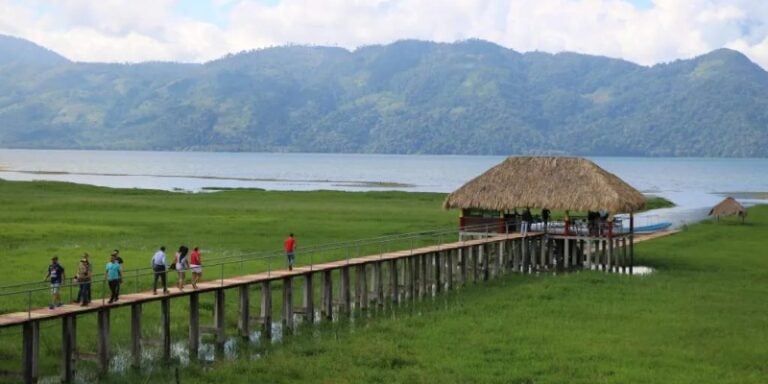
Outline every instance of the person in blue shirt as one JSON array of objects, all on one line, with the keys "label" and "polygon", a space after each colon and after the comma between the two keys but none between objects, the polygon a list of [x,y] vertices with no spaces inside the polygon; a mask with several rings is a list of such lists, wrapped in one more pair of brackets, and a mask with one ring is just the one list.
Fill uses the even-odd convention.
[{"label": "person in blue shirt", "polygon": [[45,276],[44,281],[50,281],[52,292],[52,302],[49,306],[49,309],[53,309],[56,307],[61,307],[60,290],[61,284],[64,280],[64,269],[58,262],[58,257],[54,256],[51,260],[51,264],[49,265],[46,277]]},{"label": "person in blue shirt", "polygon": [[119,291],[119,286],[121,282],[122,274],[120,265],[115,254],[112,254],[109,262],[106,267],[105,279],[107,280],[110,289],[111,295],[109,302],[110,304],[118,301]]}]

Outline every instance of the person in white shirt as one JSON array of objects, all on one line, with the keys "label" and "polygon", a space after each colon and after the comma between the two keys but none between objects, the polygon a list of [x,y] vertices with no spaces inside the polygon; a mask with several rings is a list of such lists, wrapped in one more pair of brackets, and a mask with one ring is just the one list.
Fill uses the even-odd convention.
[{"label": "person in white shirt", "polygon": [[153,255],[151,263],[152,263],[152,268],[154,272],[153,294],[157,295],[157,287],[158,279],[162,280],[163,293],[166,294],[168,293],[167,284],[166,262],[165,247],[161,246],[157,252]]}]

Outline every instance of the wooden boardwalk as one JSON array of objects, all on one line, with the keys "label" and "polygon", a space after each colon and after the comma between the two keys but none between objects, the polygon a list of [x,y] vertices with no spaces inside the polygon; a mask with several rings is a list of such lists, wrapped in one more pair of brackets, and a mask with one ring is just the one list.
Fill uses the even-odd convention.
[{"label": "wooden boardwalk", "polygon": [[[162,300],[166,298],[175,298],[189,295],[193,293],[200,293],[239,287],[245,285],[256,284],[266,281],[280,280],[289,277],[298,277],[311,273],[337,269],[347,266],[352,266],[385,260],[400,259],[413,256],[438,252],[447,251],[510,240],[521,239],[522,235],[514,234],[490,237],[485,239],[471,240],[418,248],[410,250],[392,252],[318,264],[307,266],[297,267],[290,271],[286,269],[214,280],[198,283],[198,290],[193,290],[190,285],[184,292],[170,286],[168,294],[153,295],[152,291],[129,294],[122,294],[118,302],[109,304],[100,299],[94,299],[89,306],[83,307],[78,304],[66,304],[54,309],[49,309],[45,307],[33,309],[29,311],[10,313],[0,315],[0,328],[19,325],[33,320],[48,320],[74,314],[81,314],[98,311],[104,308],[113,308]],[[535,238],[543,234],[531,232],[528,237]]]},{"label": "wooden boardwalk", "polygon": [[[110,365],[110,314],[113,309],[129,307],[130,317],[132,367],[140,367],[142,352],[142,305],[155,302],[160,304],[161,358],[167,361],[171,356],[171,299],[188,300],[189,359],[198,359],[201,332],[213,332],[216,345],[223,346],[225,339],[225,291],[232,289],[239,291],[237,332],[243,337],[249,337],[251,324],[260,324],[263,338],[271,338],[273,314],[273,293],[269,283],[281,280],[283,333],[292,333],[295,315],[301,315],[310,325],[316,318],[314,275],[319,274],[321,279],[319,313],[325,320],[332,320],[335,312],[349,316],[353,307],[364,311],[370,306],[383,307],[387,301],[396,304],[404,300],[421,299],[469,282],[483,281],[510,272],[529,273],[597,266],[604,272],[632,271],[634,243],[671,235],[675,230],[651,234],[626,237],[589,240],[577,238],[559,238],[535,231],[524,237],[517,233],[436,245],[299,267],[289,270],[275,270],[197,283],[198,289],[179,290],[174,288],[167,294],[154,295],[151,291],[121,295],[118,302],[109,304],[97,299],[87,307],[71,304],[52,309],[42,308],[0,315],[0,328],[19,326],[22,331],[21,377],[25,383],[35,383],[38,377],[40,333],[40,321],[62,320],[61,382],[73,382],[77,357],[76,317],[91,313],[97,315],[97,362],[101,372],[107,372]],[[213,326],[200,326],[200,293],[214,293]],[[253,286],[261,287],[260,313],[252,317],[250,306],[250,293]],[[303,306],[294,308],[293,282],[297,277],[303,281]],[[332,274],[335,270],[339,272],[335,283]],[[334,284],[340,284],[335,293]]]}]

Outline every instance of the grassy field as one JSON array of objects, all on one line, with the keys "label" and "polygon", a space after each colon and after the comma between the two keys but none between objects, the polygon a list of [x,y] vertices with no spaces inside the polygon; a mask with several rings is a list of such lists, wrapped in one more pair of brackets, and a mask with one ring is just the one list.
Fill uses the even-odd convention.
[{"label": "grassy field", "polygon": [[[322,326],[313,338],[294,337],[263,351],[265,358],[246,363],[215,363],[216,369],[193,367],[180,370],[184,382],[211,382],[223,377],[232,382],[259,377],[265,382],[316,381],[335,382],[418,381],[481,382],[644,381],[635,374],[640,370],[622,360],[639,353],[623,338],[637,330],[657,330],[659,320],[669,320],[677,302],[691,306],[691,296],[676,296],[677,275],[700,262],[693,253],[671,258],[657,244],[640,246],[638,256],[662,271],[654,276],[637,280],[591,273],[535,277],[514,276],[414,307],[404,307],[386,316]],[[120,248],[128,269],[146,267],[155,248],[162,244],[172,248],[182,244],[202,246],[205,260],[272,250],[278,256],[272,261],[257,260],[227,266],[227,276],[284,266],[279,250],[288,231],[297,233],[300,262],[307,262],[302,246],[455,226],[457,214],[440,209],[443,194],[311,192],[271,192],[244,190],[191,194],[138,190],[117,190],[60,183],[0,182],[0,252],[5,267],[0,275],[4,285],[42,279],[50,255],[59,254],[70,273],[82,252],[90,252],[98,269],[112,249]],[[60,323],[51,321],[42,325],[40,371],[45,375],[56,375],[60,348]],[[18,371],[19,333],[18,329],[0,331],[0,371]],[[142,372],[109,376],[112,382],[170,382],[172,369],[149,369]],[[112,322],[114,351],[128,346],[128,310],[114,312]],[[81,351],[95,350],[95,316],[82,316],[78,321],[78,341]],[[766,226],[733,227],[723,224],[712,233],[704,232],[687,241],[702,252],[718,251],[703,241],[722,231],[753,231]],[[381,244],[314,254],[314,262],[378,252]],[[150,278],[141,276],[134,281],[129,274],[123,291],[149,289]],[[184,341],[188,325],[181,315],[172,322],[173,339]],[[202,324],[211,323],[212,299],[202,298]],[[160,310],[152,306],[145,308],[145,323],[156,325]],[[228,334],[235,334],[236,311],[227,311]],[[728,245],[726,237],[717,241],[729,254],[745,244]],[[186,302],[174,299],[172,313],[186,313]],[[18,308],[19,302],[0,298],[0,308]],[[687,376],[648,373],[649,381],[661,382],[659,378]],[[47,292],[42,291],[33,298],[40,305],[47,303]],[[686,313],[683,324],[695,323],[698,313]],[[160,331],[151,325],[144,330],[149,340]],[[765,223],[765,215],[750,213],[750,221]],[[235,308],[236,295],[228,295],[227,308]],[[744,380],[744,369],[727,372]],[[94,365],[87,361],[78,364],[82,372]],[[206,277],[217,276],[217,269],[206,268]],[[393,243],[383,247],[401,248],[411,244]],[[750,298],[755,302],[764,288],[752,287],[758,292]],[[593,375],[604,362],[606,368],[599,377]],[[766,326],[764,315],[752,319]],[[280,313],[280,300],[275,300],[275,313]],[[690,260],[679,268],[671,263]],[[11,375],[1,381],[16,382]],[[739,232],[749,239],[753,232]],[[634,318],[643,315],[649,323]],[[671,347],[672,358],[679,351]],[[654,206],[666,204],[655,199]],[[743,283],[740,276],[730,276]],[[717,293],[718,286],[708,286]]]},{"label": "grassy field", "polygon": [[[509,276],[489,283],[469,287],[421,304],[401,308],[388,315],[322,327],[319,332],[288,339],[285,343],[269,350],[261,360],[217,363],[214,369],[194,367],[181,373],[182,382],[236,382],[242,380],[276,383],[302,382],[345,383],[371,382],[476,383],[766,383],[768,379],[768,266],[765,235],[768,231],[768,206],[752,207],[748,221],[744,226],[733,220],[716,223],[706,221],[674,236],[637,245],[637,262],[657,269],[655,273],[638,278],[585,271],[557,276]],[[145,379],[171,380],[163,371],[141,376]]]}]

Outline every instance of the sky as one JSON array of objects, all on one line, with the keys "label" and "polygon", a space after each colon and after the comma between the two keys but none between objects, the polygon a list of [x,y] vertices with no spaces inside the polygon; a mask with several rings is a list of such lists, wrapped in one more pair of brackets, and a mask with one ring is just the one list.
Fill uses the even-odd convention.
[{"label": "sky", "polygon": [[647,65],[694,57],[722,47],[738,50],[763,67],[768,69],[768,0],[219,0],[0,0],[0,33],[27,39],[77,61],[116,62],[166,61],[203,62],[241,51],[288,44],[338,46],[350,49],[370,44],[384,44],[403,39],[416,39],[447,42],[476,38],[487,40],[521,52],[534,51],[556,52],[567,51],[608,56]]}]

